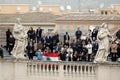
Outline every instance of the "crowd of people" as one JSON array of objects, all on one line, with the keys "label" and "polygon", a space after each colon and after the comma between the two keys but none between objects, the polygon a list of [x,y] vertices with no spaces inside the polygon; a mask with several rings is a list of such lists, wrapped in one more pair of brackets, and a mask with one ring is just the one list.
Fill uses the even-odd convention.
[{"label": "crowd of people", "polygon": [[[92,32],[92,30],[89,30],[87,34],[82,33],[82,32],[78,26],[76,33],[75,31],[75,39],[71,39],[71,37],[68,32],[65,32],[64,36],[63,34],[63,40],[61,40],[59,35],[56,31],[55,33],[51,35],[52,34],[44,34],[41,28],[40,27],[35,31],[32,27],[28,30],[27,35],[28,33],[28,44],[25,51],[27,55],[30,60],[33,60],[33,57],[36,56],[38,60],[42,60],[42,53],[45,53],[43,52],[50,54],[54,53],[58,54],[59,60],[64,61],[89,61],[87,62],[93,61],[96,54],[99,46],[97,41],[97,37],[98,29],[95,28]],[[112,61],[116,61],[120,56],[120,28],[118,32],[117,30],[116,36],[117,38],[112,42],[110,50],[110,54],[109,57],[110,57]],[[15,42],[15,40],[13,36],[12,35],[11,31],[8,28],[8,31],[6,33],[6,51],[7,49],[9,53],[11,56],[11,52],[14,46]]]}]

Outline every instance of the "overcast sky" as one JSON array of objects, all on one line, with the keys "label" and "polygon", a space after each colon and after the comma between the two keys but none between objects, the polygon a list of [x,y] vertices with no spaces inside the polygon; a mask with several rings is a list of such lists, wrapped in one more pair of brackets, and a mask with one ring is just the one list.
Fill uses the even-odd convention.
[{"label": "overcast sky", "polygon": [[56,5],[57,4],[61,6],[69,5],[73,8],[71,9],[74,10],[78,9],[79,5],[81,8],[88,8],[86,9],[96,8],[100,8],[100,4],[102,8],[103,6],[106,7],[110,6],[112,4],[120,4],[120,0],[0,0],[0,4],[30,4],[30,8],[31,7],[35,6],[38,2],[39,1],[43,2],[42,3],[42,5]]}]

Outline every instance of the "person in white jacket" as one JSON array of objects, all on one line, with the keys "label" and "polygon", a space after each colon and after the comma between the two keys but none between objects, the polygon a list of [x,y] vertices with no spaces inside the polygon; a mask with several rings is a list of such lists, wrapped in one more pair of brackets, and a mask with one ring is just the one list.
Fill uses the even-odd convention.
[{"label": "person in white jacket", "polygon": [[90,42],[89,40],[88,43],[86,46],[86,47],[88,50],[88,61],[92,61],[91,60],[92,48],[92,44]]},{"label": "person in white jacket", "polygon": [[67,59],[65,60],[69,61],[72,61],[73,51],[73,50],[70,45],[68,49],[67,47],[67,53],[66,57]]}]

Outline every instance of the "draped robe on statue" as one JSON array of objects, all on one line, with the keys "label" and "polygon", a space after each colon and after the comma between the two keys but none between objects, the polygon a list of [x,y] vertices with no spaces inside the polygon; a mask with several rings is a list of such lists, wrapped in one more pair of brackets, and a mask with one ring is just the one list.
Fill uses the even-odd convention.
[{"label": "draped robe on statue", "polygon": [[24,29],[24,27],[20,24],[15,24],[14,28],[13,29],[13,35],[16,40],[15,43],[14,47],[11,53],[12,53],[12,55],[16,58],[25,58],[24,55],[27,44],[27,34]]},{"label": "draped robe on statue", "polygon": [[93,61],[98,62],[103,62],[107,61],[107,56],[109,55],[110,51],[110,33],[107,28],[107,26],[106,28],[107,24],[104,24],[99,30],[97,37],[97,39],[99,46],[97,53],[95,57],[95,60]]}]

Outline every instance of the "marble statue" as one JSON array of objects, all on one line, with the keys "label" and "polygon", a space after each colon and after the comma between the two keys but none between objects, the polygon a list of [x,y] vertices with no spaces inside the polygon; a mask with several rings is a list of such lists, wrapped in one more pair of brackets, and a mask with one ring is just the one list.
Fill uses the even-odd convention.
[{"label": "marble statue", "polygon": [[108,31],[108,27],[106,23],[103,23],[100,27],[97,35],[97,39],[99,46],[97,53],[95,57],[94,62],[106,62],[107,60],[107,56],[109,55],[110,51],[110,40],[112,37],[110,34],[109,29]]},{"label": "marble statue", "polygon": [[18,17],[17,22],[14,27],[13,30],[13,35],[15,39],[15,44],[13,49],[11,53],[12,53],[13,57],[17,58],[17,59],[21,58],[19,59],[25,59],[24,55],[27,44],[27,30],[26,32],[20,21],[20,17],[19,19]]}]

